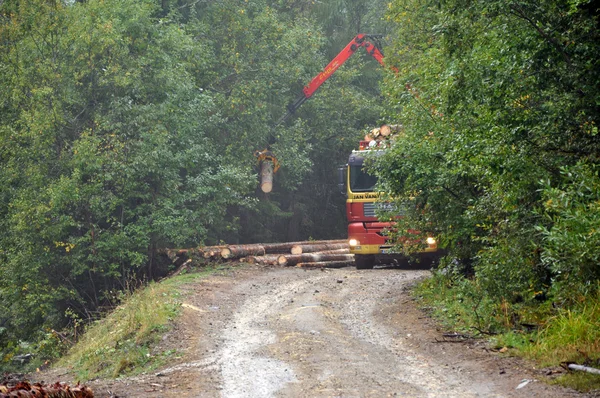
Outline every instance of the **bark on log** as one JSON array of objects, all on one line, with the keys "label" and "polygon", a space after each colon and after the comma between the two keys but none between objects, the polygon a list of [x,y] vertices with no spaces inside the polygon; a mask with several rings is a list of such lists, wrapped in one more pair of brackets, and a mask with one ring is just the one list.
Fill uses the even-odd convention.
[{"label": "bark on log", "polygon": [[279,254],[269,254],[271,255],[257,256],[250,256],[246,257],[246,262],[253,264],[266,265],[278,265],[278,260]]},{"label": "bark on log", "polygon": [[190,268],[192,264],[192,259],[189,259],[186,261],[173,272],[169,275],[169,277],[173,277],[178,275],[185,271],[188,271]]},{"label": "bark on log", "polygon": [[574,370],[582,371],[594,374],[600,375],[600,369],[598,369],[581,365],[573,364],[569,364],[568,367],[569,369]]},{"label": "bark on log", "polygon": [[[282,253],[290,252],[291,248],[295,246],[328,245],[345,244],[347,240],[322,240],[318,241],[303,241],[279,243],[263,243],[239,245],[216,246],[220,248],[220,255],[224,258],[230,259],[248,256]],[[212,248],[208,247],[204,248],[205,252]]]},{"label": "bark on log", "polygon": [[203,254],[201,255],[206,259],[216,258],[220,256],[220,254],[221,250],[226,246],[221,245],[219,246],[211,246],[203,247],[197,251],[200,251],[198,252]]},{"label": "bark on log", "polygon": [[273,161],[263,160],[261,166],[261,190],[266,193],[270,193],[272,190],[273,182],[274,166]]},{"label": "bark on log", "polygon": [[197,248],[192,248],[188,249],[167,249],[159,251],[159,255],[166,255],[174,266],[178,268],[185,262],[193,257],[203,257],[204,253],[201,249]]},{"label": "bark on log", "polygon": [[345,249],[349,250],[349,246],[347,242],[348,241],[344,241],[340,243],[324,243],[310,244],[296,245],[292,246],[291,251],[290,249],[291,254],[299,254],[306,253],[327,251],[341,249]]},{"label": "bark on log", "polygon": [[[350,254],[349,248],[341,248],[343,249],[326,250],[322,251],[314,252],[311,254]],[[303,254],[307,254],[309,253],[305,253]]]},{"label": "bark on log", "polygon": [[25,398],[29,397],[54,398],[64,397],[83,398],[93,398],[94,396],[93,392],[89,387],[77,385],[74,387],[70,387],[66,384],[56,383],[53,385],[46,385],[38,383],[33,384],[33,385],[28,382],[19,382],[13,387],[8,387],[4,385],[0,386],[0,398],[7,398],[20,397]]},{"label": "bark on log", "polygon": [[299,245],[320,244],[329,244],[342,243],[346,242],[345,238],[344,240],[329,240],[307,241],[302,241],[282,243],[263,244],[264,247],[267,254],[273,254],[278,253],[289,252],[293,246]]},{"label": "bark on log", "polygon": [[352,260],[350,261],[328,261],[312,262],[300,263],[296,264],[296,267],[309,268],[341,268],[349,266],[354,266],[354,261]]},{"label": "bark on log", "polygon": [[290,266],[300,263],[318,262],[325,261],[353,261],[355,255],[349,254],[328,254],[308,253],[303,254],[295,255],[280,255],[278,258],[278,264],[283,266],[284,265]]},{"label": "bark on log", "polygon": [[250,256],[262,256],[266,254],[264,246],[253,244],[248,245],[231,245],[223,248],[220,252],[221,257],[227,259],[237,258],[241,257]]}]

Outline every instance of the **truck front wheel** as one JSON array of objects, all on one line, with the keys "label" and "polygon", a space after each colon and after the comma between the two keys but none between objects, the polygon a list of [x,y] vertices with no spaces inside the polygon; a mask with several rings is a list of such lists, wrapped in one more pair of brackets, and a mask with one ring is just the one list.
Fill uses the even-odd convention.
[{"label": "truck front wheel", "polygon": [[355,255],[354,262],[355,260],[355,265],[357,269],[373,269],[375,260],[374,255]]}]

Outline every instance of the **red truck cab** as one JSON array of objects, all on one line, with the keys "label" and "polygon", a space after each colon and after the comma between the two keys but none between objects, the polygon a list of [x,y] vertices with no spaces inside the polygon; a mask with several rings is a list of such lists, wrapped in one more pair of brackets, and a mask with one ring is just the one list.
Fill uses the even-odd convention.
[{"label": "red truck cab", "polygon": [[[383,150],[371,149],[362,149],[351,153],[346,166],[340,169],[340,187],[346,195],[346,209],[348,224],[348,239],[350,250],[355,256],[355,262],[357,269],[371,269],[378,263],[384,264],[402,261],[407,261],[407,257],[399,253],[392,253],[394,244],[388,240],[385,234],[386,230],[393,227],[393,223],[379,221],[376,214],[378,209],[390,205],[379,201],[380,193],[376,190],[377,178],[366,171],[364,165],[367,154],[373,154],[382,153]],[[420,253],[421,257],[432,258],[438,253],[437,241],[432,237],[427,237],[423,245],[425,249]],[[362,140],[361,148],[365,147]]]}]

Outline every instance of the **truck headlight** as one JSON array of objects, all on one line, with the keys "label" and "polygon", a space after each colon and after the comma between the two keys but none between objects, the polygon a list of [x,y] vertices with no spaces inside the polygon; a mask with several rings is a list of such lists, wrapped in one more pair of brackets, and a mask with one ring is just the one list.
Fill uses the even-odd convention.
[{"label": "truck headlight", "polygon": [[356,239],[350,239],[349,242],[348,241],[350,247],[354,247],[359,245],[361,243]]}]

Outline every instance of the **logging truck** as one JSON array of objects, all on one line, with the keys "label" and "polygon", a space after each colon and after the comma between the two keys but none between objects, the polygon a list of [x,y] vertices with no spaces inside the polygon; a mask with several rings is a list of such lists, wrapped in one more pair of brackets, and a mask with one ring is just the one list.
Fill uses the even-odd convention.
[{"label": "logging truck", "polygon": [[[354,256],[356,269],[370,269],[379,263],[384,264],[401,261],[406,262],[409,258],[399,253],[394,253],[395,242],[390,242],[386,235],[386,231],[393,228],[393,223],[378,221],[377,210],[391,206],[391,204],[380,201],[381,193],[377,191],[377,177],[370,174],[364,168],[365,160],[369,154],[376,156],[382,153],[389,144],[392,133],[400,130],[401,126],[384,126],[380,128],[374,129],[360,141],[358,150],[353,150],[349,157],[347,164],[339,168],[339,184],[341,192],[346,196],[346,211],[348,223],[348,240],[350,251]],[[421,252],[417,253],[418,260],[433,263],[440,255],[436,240],[432,237],[426,237],[420,246],[424,248]],[[421,234],[415,233],[415,237]]]}]

